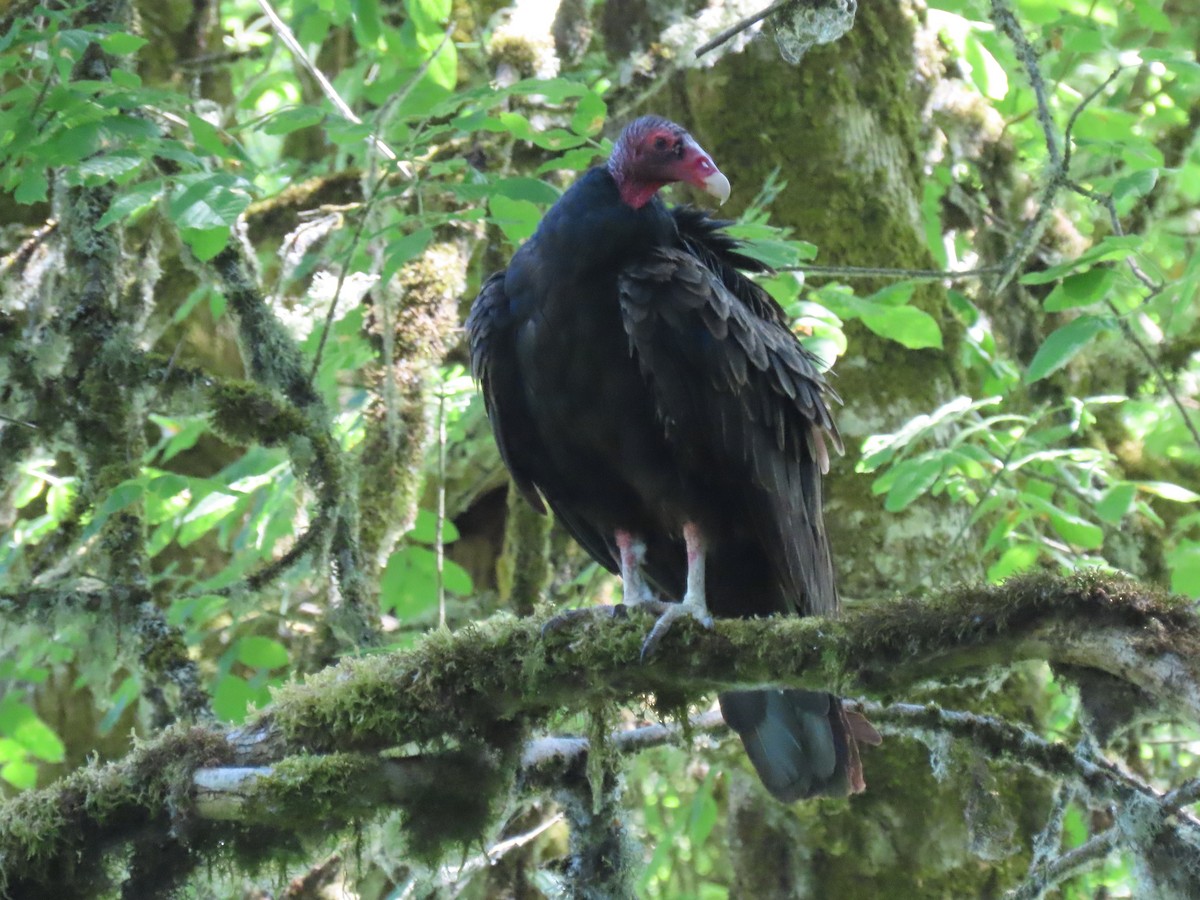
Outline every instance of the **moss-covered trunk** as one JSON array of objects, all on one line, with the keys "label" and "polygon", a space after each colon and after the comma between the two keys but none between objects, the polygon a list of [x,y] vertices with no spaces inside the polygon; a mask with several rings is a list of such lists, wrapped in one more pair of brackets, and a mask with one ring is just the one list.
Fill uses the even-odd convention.
[{"label": "moss-covered trunk", "polygon": [[[665,113],[688,123],[734,183],[733,208],[749,201],[776,167],[788,186],[771,205],[771,220],[819,246],[819,262],[826,265],[930,268],[920,211],[926,133],[920,120],[935,60],[926,59],[919,12],[909,3],[864,3],[853,30],[837,43],[813,50],[795,68],[782,62],[770,40],[762,39],[710,69],[689,69],[675,81]],[[940,321],[947,350],[914,352],[874,334],[856,322],[847,323],[848,352],[837,364],[835,386],[846,402],[837,419],[847,444],[845,457],[833,465],[826,497],[827,521],[844,596],[878,598],[914,582],[959,528],[961,512],[932,501],[915,504],[906,516],[883,516],[881,500],[870,493],[870,478],[854,473],[862,439],[935,408],[957,394],[954,355],[956,325],[945,306],[940,286],[919,287],[912,301]],[[882,286],[856,280],[855,289],[864,294]]]},{"label": "moss-covered trunk", "polygon": [[[921,116],[936,68],[935,43],[923,30],[921,10],[911,3],[861,3],[855,28],[839,42],[811,51],[796,68],[781,61],[772,42],[763,39],[707,70],[686,70],[674,83],[667,114],[687,122],[734,181],[734,208],[750,200],[777,166],[788,186],[771,205],[771,221],[818,245],[820,264],[839,266],[932,267],[921,218],[927,132]],[[909,745],[865,755],[868,792],[850,800],[804,804],[790,809],[763,809],[763,797],[755,790],[731,790],[729,824],[737,897],[989,897],[1004,866],[1024,866],[1022,835],[1012,835],[989,867],[978,865],[972,828],[958,801],[980,779],[968,768],[954,767],[955,791],[934,783],[921,746]],[[864,437],[893,430],[919,413],[932,411],[962,391],[955,363],[958,326],[947,308],[940,285],[918,287],[912,302],[939,320],[946,349],[914,351],[870,332],[858,322],[847,323],[848,350],[836,366],[835,386],[846,402],[838,417],[847,451],[828,477],[825,515],[844,597],[880,599],[937,572],[940,581],[978,569],[969,543],[959,544],[960,565],[932,566],[961,528],[964,511],[927,496],[900,515],[883,514],[882,499],[871,493],[871,476],[855,473]],[[1006,809],[1045,805],[1036,786],[1032,798],[995,798]],[[868,294],[884,285],[853,281],[857,293]],[[929,823],[923,830],[904,827],[914,816]]]}]

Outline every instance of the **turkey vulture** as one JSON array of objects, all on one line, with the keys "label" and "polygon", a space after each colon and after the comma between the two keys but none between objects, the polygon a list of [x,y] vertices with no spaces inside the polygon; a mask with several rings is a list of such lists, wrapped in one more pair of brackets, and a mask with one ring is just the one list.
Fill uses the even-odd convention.
[{"label": "turkey vulture", "polygon": [[[780,613],[834,615],[839,601],[822,516],[821,477],[828,467],[827,439],[841,450],[828,402],[836,399],[812,355],[794,338],[781,307],[742,272],[766,270],[723,230],[726,224],[690,207],[668,208],[656,194],[665,184],[682,180],[725,201],[730,183],[685,129],[661,117],[643,116],[625,127],[607,163],[587,171],[553,206],[507,268],[486,280],[467,320],[472,363],[503,460],[526,500],[544,513],[545,503],[594,559],[621,577],[626,605],[672,599],[652,636],[679,615],[748,617]],[[864,788],[856,741],[878,741],[871,726],[828,693],[776,689],[726,692],[718,698],[727,723],[738,732],[766,788],[781,801],[859,791]]]}]

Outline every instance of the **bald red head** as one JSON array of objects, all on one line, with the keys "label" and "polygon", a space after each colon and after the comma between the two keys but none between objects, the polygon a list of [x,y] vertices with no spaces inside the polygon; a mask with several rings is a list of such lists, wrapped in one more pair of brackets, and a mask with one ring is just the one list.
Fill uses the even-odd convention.
[{"label": "bald red head", "polygon": [[619,188],[623,202],[637,209],[649,201],[661,187],[669,183],[682,182],[691,184],[714,196],[721,204],[729,197],[730,182],[717,168],[711,158],[681,126],[659,116],[644,116],[626,126],[615,145],[607,166]]}]

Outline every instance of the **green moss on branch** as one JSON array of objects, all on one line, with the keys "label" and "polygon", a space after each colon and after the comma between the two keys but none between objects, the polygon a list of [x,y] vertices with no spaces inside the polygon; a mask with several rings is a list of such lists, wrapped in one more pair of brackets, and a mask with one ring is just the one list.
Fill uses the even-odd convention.
[{"label": "green moss on branch", "polygon": [[[1038,658],[1106,672],[1137,686],[1160,707],[1200,719],[1200,620],[1190,606],[1110,575],[1093,573],[1060,578],[1041,575],[1013,580],[999,587],[957,587],[922,599],[902,599],[834,621],[802,618],[721,621],[711,632],[685,621],[674,628],[648,665],[636,663],[649,617],[586,619],[542,635],[540,621],[499,616],[452,634],[434,633],[412,651],[351,659],[277,693],[273,706],[241,730],[174,730],[120,762],[76,773],[54,788],[25,795],[8,805],[0,825],[0,854],[11,886],[54,885],[55,879],[75,878],[67,859],[96,870],[105,848],[129,842],[143,827],[176,828],[189,819],[191,778],[197,766],[277,766],[253,793],[264,810],[312,808],[334,825],[368,815],[375,806],[399,801],[414,811],[438,806],[430,797],[463,793],[461,809],[449,818],[409,819],[414,848],[429,854],[485,824],[516,769],[516,753],[531,728],[543,726],[562,710],[583,710],[665,692],[684,704],[717,690],[767,683],[830,688],[846,693],[892,694],[930,678],[953,678],[966,670]],[[218,854],[229,835],[190,830],[194,860]],[[285,846],[303,828],[297,815],[286,826],[249,835],[264,846]],[[997,731],[973,727],[966,736],[984,741],[1001,757],[1023,753]],[[416,745],[417,761],[370,759],[345,754],[374,754]],[[1059,748],[1044,752],[1047,769],[1072,763]],[[370,790],[383,777],[387,790]]]}]

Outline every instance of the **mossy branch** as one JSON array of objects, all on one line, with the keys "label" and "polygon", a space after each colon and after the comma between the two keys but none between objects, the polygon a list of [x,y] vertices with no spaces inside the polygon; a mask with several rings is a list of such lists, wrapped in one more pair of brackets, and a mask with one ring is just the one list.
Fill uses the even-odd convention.
[{"label": "mossy branch", "polygon": [[1105,672],[1139,688],[1162,708],[1200,722],[1200,621],[1189,605],[1173,601],[1131,581],[1095,573],[1062,578],[1037,576],[1014,579],[1001,586],[952,588],[925,598],[903,598],[835,620],[808,618],[720,621],[710,632],[688,621],[673,629],[648,665],[636,664],[649,621],[641,616],[571,625],[542,635],[539,622],[496,617],[452,635],[433,635],[413,652],[351,660],[285,689],[259,725],[319,752],[342,749],[377,750],[403,739],[423,741],[450,733],[479,734],[492,722],[524,716],[537,722],[556,710],[605,701],[624,702],[654,692],[687,703],[715,690],[766,684],[830,689],[845,694],[878,695],[902,690],[925,679],[950,678],[969,670],[1035,658]]},{"label": "mossy branch", "polygon": [[[341,451],[330,436],[330,412],[312,384],[299,347],[261,294],[249,251],[236,239],[214,258],[212,265],[234,313],[243,356],[252,379],[263,388],[279,391],[303,421],[290,424],[292,433],[312,435],[314,451],[327,450],[313,461],[324,474],[322,484],[335,489],[319,498],[320,528],[315,521],[306,535],[314,540],[327,534],[330,539],[329,553],[339,598],[331,631],[352,643],[374,643],[374,624],[377,617],[366,594],[353,498],[355,484],[346,476]],[[286,561],[269,567],[272,579],[313,548],[302,539]]]},{"label": "mossy branch", "polygon": [[[40,887],[98,871],[104,854],[158,825],[187,836],[187,866],[220,854],[244,838],[267,854],[289,846],[312,825],[323,832],[397,802],[410,811],[442,808],[449,786],[464,784],[476,801],[472,816],[455,809],[453,820],[480,829],[520,767],[520,752],[530,729],[544,726],[560,712],[656,696],[679,708],[716,690],[765,684],[829,688],[845,694],[893,695],[927,679],[952,679],[970,670],[1033,658],[1103,672],[1135,685],[1157,709],[1200,721],[1200,619],[1192,609],[1132,582],[1095,573],[1062,578],[1041,575],[1012,580],[1001,587],[959,587],[922,599],[901,599],[834,620],[799,618],[719,622],[711,632],[684,622],[669,634],[650,664],[636,663],[649,618],[581,620],[542,635],[540,621],[499,616],[452,634],[433,633],[414,650],[351,659],[277,693],[274,704],[242,729],[173,729],[120,762],[78,771],[52,788],[26,794],[6,805],[0,829],[0,852],[9,889]],[[1053,775],[1070,770],[1084,788],[1124,801],[1146,793],[1110,768],[1043,741],[1027,754],[1029,734],[980,717],[958,720],[919,706],[900,713],[899,727],[941,730]],[[270,791],[272,809],[319,798],[320,815],[286,817],[241,831],[213,830],[199,821],[193,778],[200,768],[271,766],[260,789]],[[432,764],[439,803],[426,803],[421,787]],[[443,824],[416,833],[446,839]],[[401,746],[417,761],[388,759]],[[414,766],[406,783],[392,769]],[[390,785],[385,792],[370,787],[382,779]]]}]

